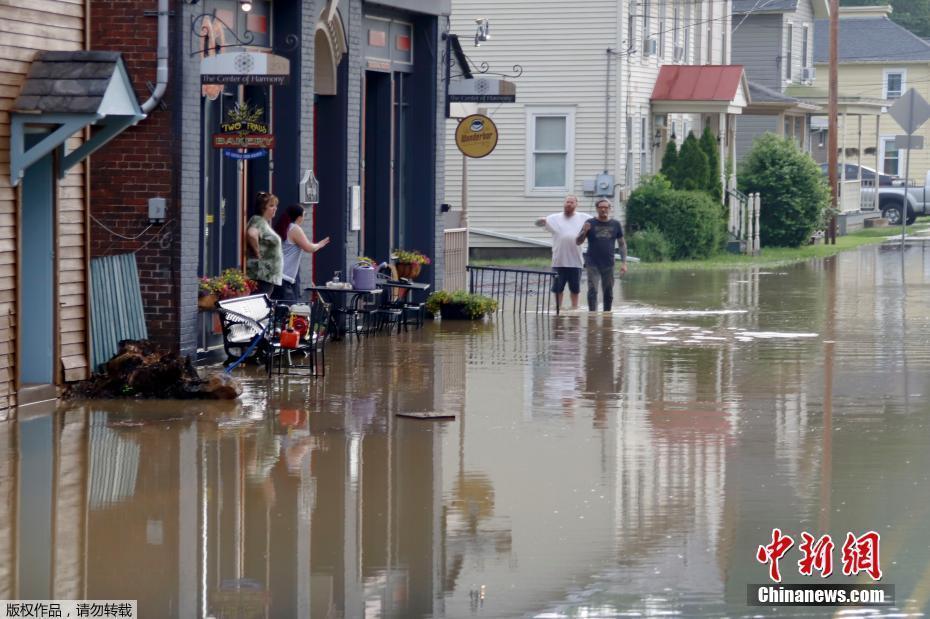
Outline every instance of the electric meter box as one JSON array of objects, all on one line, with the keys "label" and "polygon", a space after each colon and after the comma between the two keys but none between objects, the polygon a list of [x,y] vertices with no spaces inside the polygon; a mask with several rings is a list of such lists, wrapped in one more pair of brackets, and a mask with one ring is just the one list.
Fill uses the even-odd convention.
[{"label": "electric meter box", "polygon": [[594,195],[600,197],[612,197],[614,192],[614,176],[607,173],[602,173],[596,177],[594,185]]},{"label": "electric meter box", "polygon": [[155,197],[148,200],[148,216],[150,223],[163,223],[166,218],[166,198]]}]

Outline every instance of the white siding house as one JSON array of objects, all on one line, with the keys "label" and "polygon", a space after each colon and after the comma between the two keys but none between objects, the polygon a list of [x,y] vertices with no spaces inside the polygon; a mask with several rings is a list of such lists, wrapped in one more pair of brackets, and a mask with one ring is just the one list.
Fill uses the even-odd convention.
[{"label": "white siding house", "polygon": [[[490,156],[466,161],[467,192],[462,191],[463,157],[453,142],[457,118],[447,121],[445,201],[456,211],[466,202],[471,248],[528,247],[549,240],[548,232],[533,225],[535,218],[560,210],[565,194],[578,194],[582,211],[592,213],[594,198],[583,194],[583,183],[606,171],[615,178],[615,204],[637,185],[642,177],[656,172],[667,140],[674,133],[679,143],[689,129],[697,133],[703,128],[701,114],[655,114],[650,100],[662,64],[728,64],[731,0],[578,0],[569,4],[559,0],[454,0],[450,31],[458,35],[476,73],[484,62],[491,72],[512,74],[514,65],[522,66],[522,75],[514,80],[517,87],[517,103],[484,105],[481,110],[493,119],[499,130],[498,146]],[[489,19],[492,37],[477,48],[471,44],[477,18]],[[716,130],[718,114],[704,116]]]}]

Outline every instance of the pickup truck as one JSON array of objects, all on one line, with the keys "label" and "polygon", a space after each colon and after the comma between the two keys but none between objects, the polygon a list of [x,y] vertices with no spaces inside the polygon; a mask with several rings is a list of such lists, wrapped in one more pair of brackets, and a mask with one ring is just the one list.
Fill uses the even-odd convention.
[{"label": "pickup truck", "polygon": [[[902,206],[906,199],[906,223],[909,225],[913,223],[917,216],[930,214],[930,171],[928,171],[923,186],[907,186],[906,197],[903,181],[897,181],[891,186],[879,185],[879,209],[883,218],[887,219],[890,225],[900,225]],[[863,197],[873,195],[874,187],[862,187]]]},{"label": "pickup truck", "polygon": [[[879,209],[883,217],[887,219],[891,225],[900,225],[900,217],[905,196],[904,181],[898,177],[885,174],[878,174],[879,180]],[[924,186],[908,186],[907,191],[907,225],[912,224],[918,215],[930,214],[930,171],[927,171]],[[846,163],[846,178],[855,179],[860,173],[864,183],[861,190],[862,202],[867,202],[874,194],[874,184],[875,172],[871,168],[861,167]],[[824,162],[820,167],[822,172],[826,178],[828,166]]]}]

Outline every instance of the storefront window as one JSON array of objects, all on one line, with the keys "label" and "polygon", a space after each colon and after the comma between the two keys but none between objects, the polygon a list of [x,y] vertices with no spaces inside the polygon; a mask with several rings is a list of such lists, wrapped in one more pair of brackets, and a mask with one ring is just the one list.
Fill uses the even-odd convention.
[{"label": "storefront window", "polygon": [[249,13],[242,11],[238,0],[205,0],[204,11],[208,15],[203,21],[204,46],[209,47],[218,46],[218,52],[223,53],[223,46],[271,47],[270,28],[271,7],[269,2],[262,0],[255,0]]}]

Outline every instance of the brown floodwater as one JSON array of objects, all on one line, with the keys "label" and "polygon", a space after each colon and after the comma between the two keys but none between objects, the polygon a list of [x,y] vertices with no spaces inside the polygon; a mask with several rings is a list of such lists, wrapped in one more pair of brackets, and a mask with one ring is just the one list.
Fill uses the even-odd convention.
[{"label": "brown floodwater", "polygon": [[[871,247],[804,264],[763,270],[643,272],[626,277],[612,314],[515,315],[509,310],[485,324],[437,323],[400,335],[334,343],[328,347],[326,378],[265,378],[255,366],[238,372],[247,390],[239,403],[129,401],[73,403],[0,426],[0,598],[136,599],[143,618],[588,617],[922,616],[930,605],[930,245],[907,248],[906,287],[902,287],[899,249]],[[879,531],[882,582],[896,587],[895,606],[853,612],[827,608],[773,608],[747,606],[747,584],[768,582],[768,567],[756,561],[757,546],[769,543],[776,527],[798,540],[779,565],[786,583],[870,583],[869,576],[843,577],[840,548],[847,532]],[[833,535],[835,574],[826,580],[797,573],[801,532]],[[396,413],[431,411],[454,414],[454,421],[405,419]]]}]

